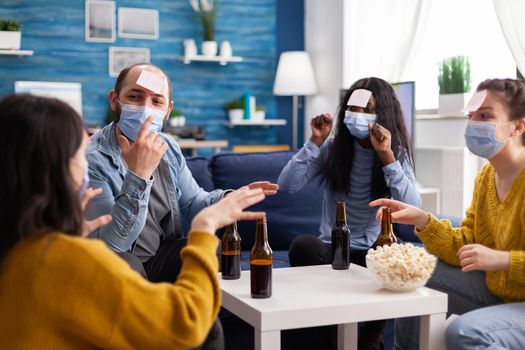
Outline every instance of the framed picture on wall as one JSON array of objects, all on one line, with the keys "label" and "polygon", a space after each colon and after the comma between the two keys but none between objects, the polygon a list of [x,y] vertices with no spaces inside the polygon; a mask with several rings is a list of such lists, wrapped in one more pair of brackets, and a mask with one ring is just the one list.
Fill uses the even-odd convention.
[{"label": "framed picture on wall", "polygon": [[156,40],[159,36],[159,11],[154,9],[131,8],[119,7],[118,12],[118,31],[119,37],[141,39],[147,39]]},{"label": "framed picture on wall", "polygon": [[116,38],[116,32],[115,1],[98,0],[87,0],[85,3],[85,40],[91,42],[115,42]]},{"label": "framed picture on wall", "polygon": [[112,77],[117,77],[121,70],[133,64],[140,63],[150,63],[150,50],[147,48],[114,47],[113,47],[109,47],[109,75]]}]

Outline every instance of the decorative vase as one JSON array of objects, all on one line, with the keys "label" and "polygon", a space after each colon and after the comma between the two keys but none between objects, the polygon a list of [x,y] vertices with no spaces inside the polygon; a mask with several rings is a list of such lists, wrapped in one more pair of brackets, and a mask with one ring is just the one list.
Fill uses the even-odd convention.
[{"label": "decorative vase", "polygon": [[224,41],[221,43],[220,50],[220,56],[223,57],[228,58],[232,56],[232,47],[229,41]]},{"label": "decorative vase", "polygon": [[186,39],[183,41],[184,45],[184,56],[188,58],[189,58],[193,57],[197,55],[197,48],[194,40],[192,39]]},{"label": "decorative vase", "polygon": [[209,57],[213,57],[217,55],[217,52],[218,46],[216,41],[203,41],[202,44],[202,52],[204,56]]},{"label": "decorative vase", "polygon": [[265,120],[265,111],[263,110],[256,110],[254,114],[253,120],[259,122],[261,122]]},{"label": "decorative vase", "polygon": [[468,93],[457,93],[455,94],[449,94],[439,95],[439,99],[438,114],[441,115],[460,115],[462,110],[465,106],[468,101]]},{"label": "decorative vase", "polygon": [[169,119],[169,123],[171,127],[183,127],[185,124],[186,118],[183,116],[176,116],[178,117],[173,117]]},{"label": "decorative vase", "polygon": [[12,49],[16,50],[20,49],[21,43],[21,33],[20,31],[16,32],[12,31],[0,31],[0,49]]},{"label": "decorative vase", "polygon": [[244,118],[244,110],[242,109],[229,109],[228,112],[229,118],[231,122],[235,122],[242,121]]}]

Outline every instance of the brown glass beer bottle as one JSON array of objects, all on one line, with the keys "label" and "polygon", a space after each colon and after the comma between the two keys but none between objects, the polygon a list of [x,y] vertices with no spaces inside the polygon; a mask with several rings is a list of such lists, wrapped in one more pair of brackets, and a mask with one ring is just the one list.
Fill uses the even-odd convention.
[{"label": "brown glass beer bottle", "polygon": [[264,218],[257,221],[255,241],[250,254],[250,273],[251,295],[254,298],[269,298],[272,293],[272,251],[269,245],[268,240],[266,216]]},{"label": "brown glass beer bottle", "polygon": [[239,279],[241,274],[241,239],[237,229],[237,223],[235,222],[232,224],[227,226],[222,236],[221,255],[221,264],[222,278],[228,280]]},{"label": "brown glass beer bottle", "polygon": [[381,210],[382,212],[381,231],[375,243],[374,242],[374,247],[388,245],[399,242],[393,231],[391,217],[391,209],[386,207]]},{"label": "brown glass beer bottle", "polygon": [[341,270],[349,268],[350,260],[350,243],[349,241],[350,231],[346,223],[346,211],[344,202],[338,202],[336,221],[331,233],[333,258],[332,265],[333,269]]}]

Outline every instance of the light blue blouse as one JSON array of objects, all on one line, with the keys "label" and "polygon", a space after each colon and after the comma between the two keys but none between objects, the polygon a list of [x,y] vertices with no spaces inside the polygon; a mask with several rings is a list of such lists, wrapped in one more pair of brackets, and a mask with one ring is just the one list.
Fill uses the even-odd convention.
[{"label": "light blue blouse", "polygon": [[[346,203],[347,223],[350,229],[350,235],[351,249],[365,250],[371,247],[375,241],[380,231],[380,222],[374,217],[378,208],[371,208],[368,204],[371,200],[371,190],[374,149],[367,149],[362,147],[355,141],[355,153],[350,178],[350,191],[348,195],[331,191],[328,185],[324,183],[321,221],[319,229],[321,239],[326,242],[331,242],[331,231],[335,222],[337,203],[341,201]],[[290,193],[297,192],[313,179],[318,182],[334,137],[330,137],[319,147],[309,140],[304,146],[287,164],[282,171],[278,180],[279,190]],[[392,198],[419,207],[421,203],[421,198],[417,189],[412,164],[406,158],[402,164],[397,160],[383,167],[385,181],[391,192]]]}]

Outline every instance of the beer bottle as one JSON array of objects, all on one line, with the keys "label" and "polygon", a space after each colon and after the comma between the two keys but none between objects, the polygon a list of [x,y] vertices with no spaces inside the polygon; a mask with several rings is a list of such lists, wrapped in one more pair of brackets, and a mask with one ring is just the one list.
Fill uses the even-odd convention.
[{"label": "beer bottle", "polygon": [[222,278],[228,280],[235,279],[239,279],[241,274],[241,239],[237,229],[237,223],[235,222],[232,224],[227,226],[222,236],[221,255],[221,264]]},{"label": "beer bottle", "polygon": [[339,270],[348,269],[350,262],[350,248],[349,239],[350,231],[346,223],[346,211],[344,202],[338,202],[338,205],[336,218],[336,222],[332,230],[331,236],[332,240],[332,248],[333,258],[332,265],[333,269]]},{"label": "beer bottle", "polygon": [[269,298],[272,293],[272,251],[269,245],[268,241],[266,217],[257,221],[256,230],[255,241],[250,254],[250,273],[251,295],[254,298]]},{"label": "beer bottle", "polygon": [[388,245],[399,242],[398,241],[397,237],[394,235],[392,226],[391,217],[391,209],[386,207],[382,209],[381,231],[375,243],[374,242],[374,247]]}]

